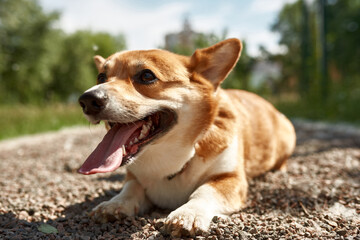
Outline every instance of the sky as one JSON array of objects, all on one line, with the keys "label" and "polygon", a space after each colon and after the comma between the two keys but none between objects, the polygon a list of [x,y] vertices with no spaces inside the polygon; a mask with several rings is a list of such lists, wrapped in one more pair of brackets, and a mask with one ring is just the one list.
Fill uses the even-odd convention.
[{"label": "sky", "polygon": [[227,37],[235,37],[246,41],[248,54],[256,57],[259,53],[258,45],[263,45],[271,52],[276,53],[285,50],[278,43],[279,36],[270,30],[271,24],[275,22],[277,15],[285,3],[292,3],[296,0],[172,0],[48,0],[39,0],[41,5],[45,11],[50,12],[55,10],[60,12],[61,16],[57,26],[66,32],[70,33],[80,30],[104,31],[116,35],[121,33],[125,35],[128,50],[157,48],[164,45],[164,38],[167,33],[175,33],[182,30],[184,19],[188,17],[195,32],[222,34],[225,28],[228,32]]}]

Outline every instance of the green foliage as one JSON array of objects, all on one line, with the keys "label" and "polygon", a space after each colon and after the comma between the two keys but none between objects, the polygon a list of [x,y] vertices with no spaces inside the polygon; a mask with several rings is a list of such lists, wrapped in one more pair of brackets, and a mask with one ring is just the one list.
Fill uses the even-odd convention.
[{"label": "green foliage", "polygon": [[335,85],[340,90],[335,93],[331,94],[326,102],[324,102],[320,99],[314,99],[302,98],[293,100],[290,98],[283,98],[273,99],[274,104],[279,110],[285,114],[290,117],[299,117],[307,119],[320,120],[324,120],[332,122],[350,122],[356,124],[360,126],[360,79],[358,78],[357,84],[352,91],[348,92],[349,88],[339,85]]},{"label": "green foliage", "polygon": [[328,32],[327,36],[328,45],[329,59],[339,71],[344,79],[359,75],[360,43],[360,0],[338,0],[333,4],[329,4],[327,7],[327,25]]},{"label": "green foliage", "polygon": [[[287,53],[271,57],[282,64],[282,83],[288,83],[284,91],[298,95],[295,102],[282,99],[279,104],[280,108],[291,115],[315,119],[340,120],[344,121],[359,122],[360,118],[359,98],[360,90],[360,76],[358,59],[360,59],[360,1],[347,0],[327,1],[325,8],[325,31],[321,29],[318,0],[307,6],[305,0],[299,0],[295,3],[285,5],[279,14],[271,29],[280,34],[280,43],[286,47]],[[321,32],[325,32],[327,62],[329,63],[323,76],[321,70],[320,58],[321,54]],[[326,90],[327,94],[323,95]]]},{"label": "green foliage", "polygon": [[221,87],[228,88],[250,90],[250,88],[249,84],[252,68],[253,67],[255,63],[255,59],[248,54],[245,40],[243,40],[242,43],[242,50],[241,55],[238,62],[228,77],[224,82]]},{"label": "green foliage", "polygon": [[58,232],[57,228],[54,227],[48,224],[40,224],[42,225],[38,226],[38,230],[42,232],[47,234],[58,233]]},{"label": "green foliage", "polygon": [[0,19],[1,23],[0,28],[0,55],[2,59],[0,61],[0,102],[29,101],[32,95],[38,96],[42,91],[42,87],[52,81],[49,77],[50,73],[49,70],[54,63],[54,59],[47,56],[52,56],[51,49],[47,43],[48,39],[51,38],[51,25],[58,16],[56,13],[48,14],[44,14],[41,9],[34,1],[14,0],[2,0],[0,3]]},{"label": "green foliage", "polygon": [[100,55],[107,57],[115,52],[125,48],[124,40],[123,36],[114,37],[106,33],[94,33],[87,31],[79,31],[69,36],[68,36],[63,40],[61,48],[62,50],[59,56],[59,63],[52,69],[54,74],[52,84],[48,86],[47,93],[51,95],[51,100],[62,100],[71,97],[75,98],[86,89],[93,85],[94,85],[97,72],[93,59],[93,55]]},{"label": "green foliage", "polygon": [[[305,71],[308,71],[311,76],[313,83],[318,80],[318,72],[319,48],[321,43],[319,39],[319,18],[318,14],[319,8],[318,1],[314,1],[312,5],[306,6],[303,0],[298,0],[296,3],[285,5],[279,14],[277,20],[272,26],[272,30],[280,34],[280,39],[279,43],[283,45],[287,48],[287,53],[281,56],[281,61],[283,65],[283,78],[295,77],[297,78],[302,75],[303,70],[300,66],[302,61],[307,61],[311,63]],[[330,63],[328,71],[338,76],[332,76],[333,80],[338,80],[343,81],[359,75],[358,60],[360,57],[360,49],[359,45],[360,37],[360,1],[346,0],[338,0],[326,5],[326,33],[328,60]],[[301,46],[305,41],[308,41],[309,59],[302,59],[303,56]],[[304,38],[304,30],[308,31],[308,39]],[[304,15],[304,7],[308,13],[308,15]],[[304,27],[304,22],[308,24]]]},{"label": "green foliage", "polygon": [[276,60],[282,63],[282,78],[283,84],[287,84],[285,82],[289,81],[290,78],[298,78],[301,74],[301,41],[302,22],[301,7],[300,1],[293,4],[286,4],[280,12],[275,23],[272,25],[272,30],[280,33],[280,39],[279,44],[286,46],[287,54],[283,55],[278,55]]},{"label": "green foliage", "polygon": [[113,36],[106,33],[94,33],[87,31],[80,31],[69,35],[53,27],[59,17],[59,13],[45,13],[35,0],[0,0],[0,103],[35,103],[39,104],[50,101],[71,101],[77,95],[95,83],[96,75],[96,69],[92,60],[93,55],[100,54],[106,57],[115,52],[125,48],[125,41],[123,35]]},{"label": "green foliage", "polygon": [[48,131],[53,130],[57,130],[65,126],[80,125],[84,125],[89,124],[83,115],[82,112],[77,104],[58,104],[34,105],[0,105],[0,127],[0,140],[21,135]]}]

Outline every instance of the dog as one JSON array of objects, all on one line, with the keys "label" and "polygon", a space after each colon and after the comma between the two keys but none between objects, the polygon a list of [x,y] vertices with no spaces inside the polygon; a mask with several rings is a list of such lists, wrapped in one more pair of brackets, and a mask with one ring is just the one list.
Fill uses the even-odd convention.
[{"label": "dog", "polygon": [[216,215],[227,215],[241,210],[245,205],[248,186],[247,179],[257,176],[271,170],[285,170],[287,160],[294,150],[296,138],[294,128],[289,120],[264,99],[252,93],[240,90],[224,90],[220,86],[234,67],[240,57],[242,45],[239,39],[227,39],[207,48],[196,50],[192,56],[182,56],[163,50],[151,50],[127,51],[116,53],[106,59],[95,55],[94,60],[99,72],[96,85],[80,96],[79,102],[87,119],[94,124],[104,121],[108,132],[77,172],[84,174],[111,172],[122,166],[126,166],[127,175],[121,192],[110,200],[102,203],[93,209],[90,215],[98,222],[105,222],[145,213],[153,206],[173,210],[165,221],[165,231],[173,236],[194,235],[208,230],[212,219]]}]

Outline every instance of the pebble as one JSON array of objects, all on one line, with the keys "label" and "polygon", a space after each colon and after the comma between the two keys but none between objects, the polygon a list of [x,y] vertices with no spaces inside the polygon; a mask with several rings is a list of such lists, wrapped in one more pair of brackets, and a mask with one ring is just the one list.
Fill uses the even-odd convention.
[{"label": "pebble", "polygon": [[18,216],[20,220],[21,219],[26,220],[29,216],[28,212],[23,210],[22,212],[21,210]]},{"label": "pebble", "polygon": [[345,236],[347,232],[347,230],[345,229],[340,229],[342,230],[338,230],[335,232],[341,236]]},{"label": "pebble", "polygon": [[333,227],[337,227],[339,225],[335,222],[330,220],[325,220],[325,222],[329,225]]},{"label": "pebble", "polygon": [[164,226],[165,223],[162,221],[157,221],[155,224],[155,228],[158,229],[159,229]]},{"label": "pebble", "polygon": [[148,223],[146,219],[142,218],[140,220],[141,225],[144,226]]}]

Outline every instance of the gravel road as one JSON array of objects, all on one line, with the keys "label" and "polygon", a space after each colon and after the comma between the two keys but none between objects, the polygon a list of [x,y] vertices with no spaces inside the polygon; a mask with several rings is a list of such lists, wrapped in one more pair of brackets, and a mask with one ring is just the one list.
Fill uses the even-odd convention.
[{"label": "gravel road", "polygon": [[[66,129],[58,132],[19,138],[0,142],[0,239],[168,239],[162,232],[163,221],[169,211],[156,209],[148,215],[105,224],[96,224],[87,217],[88,211],[101,202],[110,198],[120,191],[124,177],[124,170],[120,169],[113,173],[87,176],[77,174],[76,170],[104,135],[104,128],[91,126]],[[271,172],[250,181],[249,195],[246,208],[226,219],[214,217],[209,234],[195,237],[198,239],[360,239],[360,129],[349,126],[295,121],[298,139],[298,143],[295,153],[289,161],[287,173]]]}]

